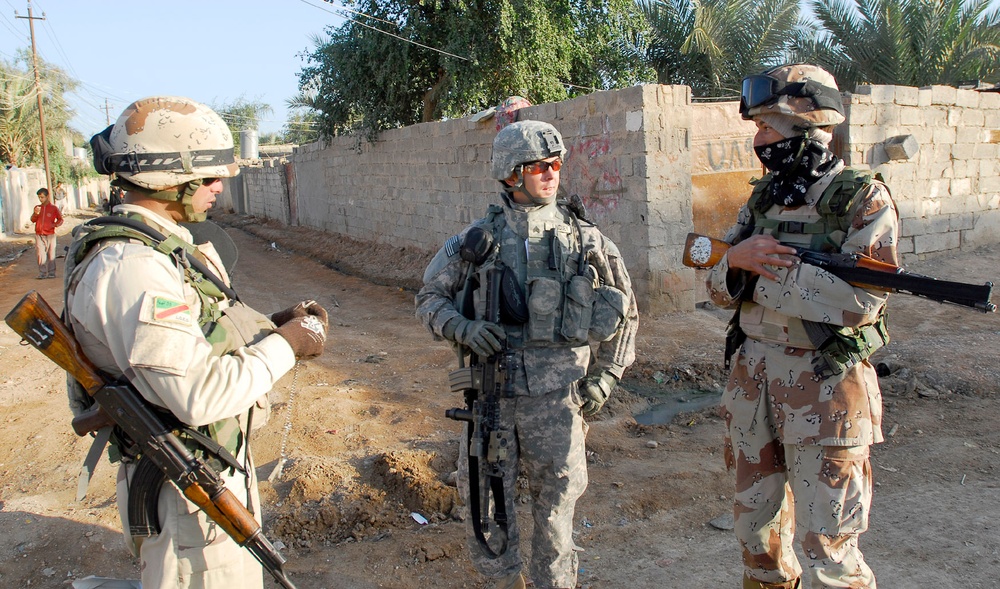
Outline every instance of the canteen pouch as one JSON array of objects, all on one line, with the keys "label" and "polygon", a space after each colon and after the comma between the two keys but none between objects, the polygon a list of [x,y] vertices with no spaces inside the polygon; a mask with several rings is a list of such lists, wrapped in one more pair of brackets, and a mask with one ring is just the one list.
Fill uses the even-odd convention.
[{"label": "canteen pouch", "polygon": [[550,342],[556,341],[557,325],[562,294],[561,283],[555,279],[547,278],[536,278],[529,281],[529,291],[528,306],[529,316],[527,334],[527,340],[537,342],[541,341]]},{"label": "canteen pouch", "polygon": [[594,290],[595,296],[593,307],[593,312],[589,328],[589,333],[592,338],[598,341],[606,341],[612,338],[618,331],[626,314],[629,303],[627,295],[622,291],[613,287],[603,285]]},{"label": "canteen pouch", "polygon": [[585,276],[577,275],[572,277],[567,286],[562,318],[561,335],[568,341],[582,344],[587,342],[595,300],[595,293],[592,280]]}]

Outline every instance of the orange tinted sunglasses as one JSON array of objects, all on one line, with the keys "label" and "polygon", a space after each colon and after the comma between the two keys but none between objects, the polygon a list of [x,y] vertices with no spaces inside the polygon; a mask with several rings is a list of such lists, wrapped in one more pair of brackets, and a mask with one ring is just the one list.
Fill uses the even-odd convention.
[{"label": "orange tinted sunglasses", "polygon": [[554,171],[558,172],[561,168],[563,162],[560,158],[552,162],[544,161],[538,161],[525,164],[522,165],[522,169],[525,174],[538,175],[548,171],[550,168]]}]

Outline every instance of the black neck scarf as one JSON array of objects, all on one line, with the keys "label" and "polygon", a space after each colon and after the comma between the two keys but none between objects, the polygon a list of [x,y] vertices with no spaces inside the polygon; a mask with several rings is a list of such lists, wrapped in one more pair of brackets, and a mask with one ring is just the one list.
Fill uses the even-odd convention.
[{"label": "black neck scarf", "polygon": [[772,180],[769,189],[770,204],[779,204],[789,207],[805,205],[805,195],[809,188],[839,162],[839,158],[820,142],[804,136],[797,136],[754,148],[758,158],[772,174]]}]

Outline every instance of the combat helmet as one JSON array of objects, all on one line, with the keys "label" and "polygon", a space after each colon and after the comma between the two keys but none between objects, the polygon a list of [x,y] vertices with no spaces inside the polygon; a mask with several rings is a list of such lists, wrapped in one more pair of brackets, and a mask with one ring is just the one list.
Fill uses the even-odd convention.
[{"label": "combat helmet", "polygon": [[553,125],[541,121],[528,120],[511,123],[500,130],[494,139],[491,164],[491,177],[502,182],[513,174],[523,164],[557,156],[562,156],[566,150],[561,134]]},{"label": "combat helmet", "polygon": [[845,120],[841,95],[835,79],[831,74],[818,66],[807,64],[791,64],[775,67],[761,74],[749,76],[743,79],[740,106],[740,112],[743,118],[748,120],[760,115],[781,115],[789,118],[797,129],[806,130],[837,125]]},{"label": "combat helmet", "polygon": [[205,178],[235,177],[239,172],[234,156],[234,146],[232,134],[223,119],[209,107],[188,98],[171,96],[157,96],[137,100],[128,106],[113,125],[91,139],[95,168],[101,174],[113,174],[130,189],[137,188],[152,198],[182,202],[185,206],[185,216],[188,221],[204,221],[204,213],[195,214],[191,208],[191,198]]}]

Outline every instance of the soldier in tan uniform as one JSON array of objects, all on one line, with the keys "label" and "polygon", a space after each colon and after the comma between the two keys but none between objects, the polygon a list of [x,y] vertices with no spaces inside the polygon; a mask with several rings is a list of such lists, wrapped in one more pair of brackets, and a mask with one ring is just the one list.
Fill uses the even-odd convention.
[{"label": "soldier in tan uniform", "polygon": [[[736,470],[735,531],[743,549],[744,589],[796,589],[806,573],[813,589],[839,587],[875,589],[877,583],[859,548],[858,536],[867,529],[872,490],[869,445],[883,441],[881,426],[882,403],[879,385],[868,355],[889,341],[885,323],[886,294],[854,286],[796,257],[791,245],[827,252],[859,253],[897,265],[898,214],[886,186],[866,172],[849,168],[828,149],[834,127],[844,120],[841,96],[833,76],[816,66],[794,63],[744,79],[740,109],[743,117],[757,123],[754,150],[769,173],[760,179],[724,240],[734,245],[710,273],[708,284],[711,298],[718,306],[736,309],[727,343],[727,364],[733,367],[722,401],[727,427],[725,454],[728,467]],[[797,523],[805,532],[800,539],[807,562],[799,564],[792,543]]]},{"label": "soldier in tan uniform", "polygon": [[[165,96],[139,100],[130,105],[113,125],[92,140],[97,171],[118,174],[115,182],[125,190],[124,203],[113,211],[125,220],[78,227],[67,259],[66,319],[88,358],[109,376],[126,379],[155,409],[187,426],[179,435],[188,447],[218,469],[235,496],[260,520],[260,504],[248,442],[250,428],[266,419],[266,394],[297,360],[318,356],[324,348],[327,315],[317,303],[307,301],[267,318],[236,300],[224,265],[211,242],[195,246],[190,232],[178,223],[204,221],[223,185],[221,178],[237,175],[231,132],[215,112],[191,99]],[[134,477],[144,456],[132,454],[121,440],[112,439],[109,455],[120,462],[117,496],[128,547],[140,558],[141,579],[144,589],[262,587],[262,569],[256,560],[168,482],[150,495],[160,532],[145,536],[131,535],[126,506],[139,483]],[[70,406],[76,415],[87,409],[91,401],[75,382],[70,382]],[[200,433],[224,448],[213,454],[195,437]],[[144,237],[149,229],[166,237],[164,242]],[[128,229],[127,222],[138,223],[143,232]],[[195,261],[206,271],[194,269]]]},{"label": "soldier in tan uniform", "polygon": [[[500,205],[491,205],[487,215],[447,241],[423,274],[424,285],[416,297],[417,316],[435,336],[456,343],[463,355],[471,351],[483,359],[502,352],[507,356],[509,394],[499,400],[500,430],[511,433],[507,457],[502,466],[509,549],[498,557],[485,552],[475,536],[472,517],[466,517],[472,561],[483,574],[497,579],[494,588],[524,589],[518,525],[515,519],[516,480],[520,472],[529,480],[534,524],[529,572],[536,589],[576,588],[578,564],[573,536],[574,509],[587,484],[584,416],[598,412],[632,361],[638,317],[630,279],[617,247],[576,209],[557,197],[562,159],[566,151],[561,135],[552,125],[538,121],[520,121],[504,127],[494,139],[491,172],[501,184]],[[506,308],[498,324],[485,320],[485,287],[490,270],[503,271],[503,300],[524,303],[524,309]],[[469,498],[468,453],[464,442],[460,451],[459,484],[463,497]],[[459,310],[460,293],[470,280],[481,287],[474,291],[473,309]],[[483,236],[488,245],[473,243],[475,235]],[[462,250],[482,253],[472,260]],[[596,342],[596,355],[591,353],[590,341]]]}]

